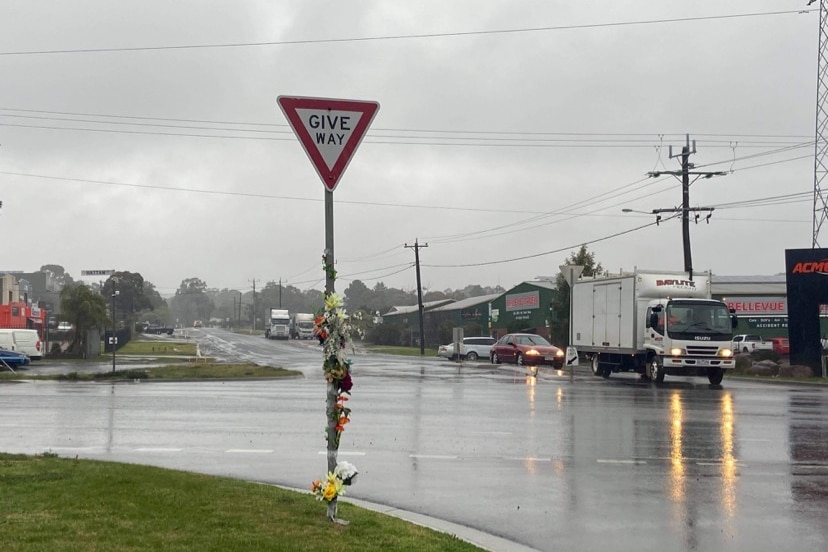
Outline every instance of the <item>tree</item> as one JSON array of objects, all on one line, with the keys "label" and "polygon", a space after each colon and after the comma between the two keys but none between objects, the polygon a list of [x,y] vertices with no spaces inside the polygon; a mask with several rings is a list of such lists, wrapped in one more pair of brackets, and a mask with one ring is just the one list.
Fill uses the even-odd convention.
[{"label": "tree", "polygon": [[214,308],[213,303],[207,293],[207,284],[198,278],[189,278],[182,281],[175,295],[171,301],[171,309],[176,319],[185,323],[190,324],[197,320],[208,321]]},{"label": "tree", "polygon": [[74,336],[68,352],[75,353],[85,350],[87,330],[101,329],[108,323],[107,306],[105,298],[82,283],[66,286],[60,293],[61,311],[61,319],[72,323],[75,329]]},{"label": "tree", "polygon": [[[557,275],[556,282],[557,291],[550,306],[550,332],[553,343],[569,345],[569,323],[570,289],[562,273]],[[582,245],[578,251],[571,253],[565,264],[570,265],[580,265],[584,267],[583,276],[593,276],[603,270],[600,263],[595,262],[594,253],[588,252],[586,246]]]},{"label": "tree", "polygon": [[[104,283],[103,290],[103,296],[109,299],[115,310],[111,315],[115,321],[121,319],[128,322],[134,321],[136,313],[151,308],[152,304],[149,298],[144,295],[145,287],[144,279],[140,273],[133,273],[126,271],[114,272]],[[125,323],[126,327],[132,324]]]},{"label": "tree", "polygon": [[47,273],[51,273],[59,289],[73,284],[74,282],[73,278],[66,272],[63,266],[55,264],[47,264],[40,267],[40,272]]},{"label": "tree", "polygon": [[371,291],[361,280],[353,280],[344,292],[345,304],[349,311],[355,311],[361,309],[367,309]]}]

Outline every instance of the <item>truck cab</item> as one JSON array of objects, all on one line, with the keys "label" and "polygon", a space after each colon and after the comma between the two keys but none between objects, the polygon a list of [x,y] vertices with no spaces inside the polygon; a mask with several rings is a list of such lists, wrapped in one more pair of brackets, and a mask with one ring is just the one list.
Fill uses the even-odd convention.
[{"label": "truck cab", "polygon": [[684,371],[713,368],[717,380],[719,369],[732,368],[734,364],[731,343],[732,330],[736,320],[721,301],[689,298],[683,299],[650,301],[645,322],[645,337],[644,344],[654,355],[649,362],[661,362],[656,378],[664,373],[673,373],[680,374]]}]

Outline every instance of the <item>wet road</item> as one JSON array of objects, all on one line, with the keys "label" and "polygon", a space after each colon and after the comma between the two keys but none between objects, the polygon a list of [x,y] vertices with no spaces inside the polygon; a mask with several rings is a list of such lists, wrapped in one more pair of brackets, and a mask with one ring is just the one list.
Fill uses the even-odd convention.
[{"label": "wet road", "polygon": [[[722,389],[711,389],[703,379],[668,378],[660,389],[639,383],[630,375],[603,380],[579,371],[575,376],[544,369],[535,377],[513,367],[461,366],[437,359],[413,359],[355,354],[352,422],[343,434],[339,457],[356,464],[362,474],[348,495],[469,525],[540,550],[826,550],[828,542],[828,390],[814,387],[778,385],[726,380]],[[308,377],[288,381],[106,384],[34,382],[0,385],[0,451],[38,453],[50,450],[61,455],[136,462],[250,479],[303,488],[325,471],[324,392],[318,349],[312,343],[280,342],[210,330],[198,335],[206,354],[236,356],[302,370]]]}]

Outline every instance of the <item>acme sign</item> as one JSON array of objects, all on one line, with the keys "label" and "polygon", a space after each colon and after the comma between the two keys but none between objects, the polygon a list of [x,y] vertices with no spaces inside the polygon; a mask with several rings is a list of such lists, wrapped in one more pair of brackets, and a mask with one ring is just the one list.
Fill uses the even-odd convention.
[{"label": "acme sign", "polygon": [[791,270],[791,274],[811,274],[816,273],[826,275],[828,275],[828,259],[823,259],[823,260],[811,262],[797,262]]}]

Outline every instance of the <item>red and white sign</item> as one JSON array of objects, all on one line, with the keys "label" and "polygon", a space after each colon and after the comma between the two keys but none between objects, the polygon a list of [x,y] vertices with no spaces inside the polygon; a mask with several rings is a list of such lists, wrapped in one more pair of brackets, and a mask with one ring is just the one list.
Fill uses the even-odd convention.
[{"label": "red and white sign", "polygon": [[319,98],[278,96],[277,101],[294,132],[299,139],[327,190],[333,192],[365,134],[379,108],[379,102]]}]

